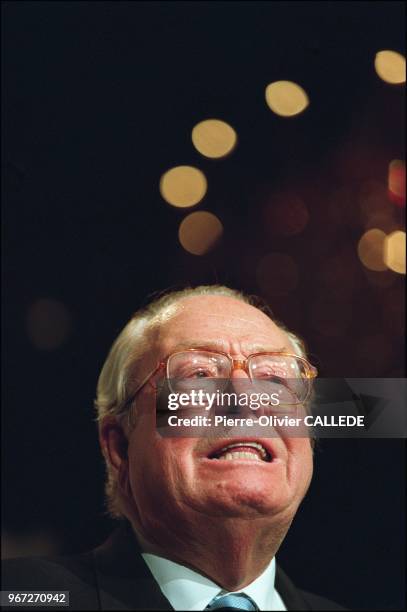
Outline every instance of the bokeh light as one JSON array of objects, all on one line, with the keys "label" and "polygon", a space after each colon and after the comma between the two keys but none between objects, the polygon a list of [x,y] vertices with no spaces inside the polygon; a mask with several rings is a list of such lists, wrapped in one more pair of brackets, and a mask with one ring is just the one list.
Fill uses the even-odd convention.
[{"label": "bokeh light", "polygon": [[179,241],[185,250],[195,255],[204,255],[214,247],[221,237],[223,232],[223,227],[221,222],[215,214],[205,211],[197,211],[186,216],[181,223],[179,229]]},{"label": "bokeh light", "polygon": [[388,183],[389,199],[398,206],[405,206],[406,191],[405,176],[405,162],[401,160],[393,160],[389,165]]},{"label": "bokeh light", "polygon": [[160,192],[163,198],[170,204],[176,207],[190,207],[199,203],[205,195],[207,190],[207,181],[202,171],[192,166],[178,166],[169,170],[163,174],[160,180]]},{"label": "bokeh light", "polygon": [[256,275],[257,282],[262,292],[267,296],[282,296],[287,294],[294,290],[298,284],[299,276],[298,267],[294,259],[289,255],[281,253],[270,253],[263,257],[259,262],[257,266]]},{"label": "bokeh light", "polygon": [[405,57],[400,53],[390,50],[382,50],[376,54],[374,63],[376,72],[382,80],[390,84],[400,84],[406,82],[406,66]]},{"label": "bokeh light", "polygon": [[374,228],[365,232],[360,239],[357,248],[359,258],[364,266],[370,270],[377,271],[383,271],[387,269],[387,267],[384,261],[383,253],[384,243],[386,235],[381,229]]},{"label": "bokeh light", "polygon": [[360,214],[359,225],[361,223],[365,229],[379,229],[383,231],[387,234],[399,227],[399,223],[395,220],[395,208],[388,205],[388,193],[387,188],[384,183],[372,179],[362,183],[358,196],[358,200],[360,208]]},{"label": "bokeh light", "polygon": [[404,231],[398,230],[385,237],[384,246],[384,260],[386,264],[391,270],[400,274],[406,274],[406,234]]},{"label": "bokeh light", "polygon": [[264,214],[267,231],[273,235],[293,236],[302,232],[308,224],[309,218],[309,212],[303,200],[298,195],[287,193],[273,195],[265,207]]},{"label": "bokeh light", "polygon": [[27,313],[26,322],[28,336],[35,347],[42,350],[54,350],[63,344],[66,340],[72,328],[72,319],[69,312],[63,303],[53,299],[39,299],[30,306]]},{"label": "bokeh light", "polygon": [[309,99],[306,93],[302,87],[295,83],[290,81],[278,81],[268,84],[265,93],[266,101],[270,109],[279,116],[287,117],[294,116],[304,111],[309,104]]},{"label": "bokeh light", "polygon": [[209,158],[220,158],[229,154],[235,147],[237,143],[237,135],[235,130],[226,122],[216,119],[208,119],[197,124],[192,131],[192,142],[196,149],[203,155]]}]

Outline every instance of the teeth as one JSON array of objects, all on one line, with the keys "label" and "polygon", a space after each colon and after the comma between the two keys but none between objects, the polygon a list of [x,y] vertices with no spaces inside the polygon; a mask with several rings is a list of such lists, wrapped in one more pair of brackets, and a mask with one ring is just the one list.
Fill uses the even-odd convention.
[{"label": "teeth", "polygon": [[244,459],[248,459],[256,461],[261,461],[261,460],[258,455],[248,452],[241,452],[243,451],[237,452],[228,452],[225,454],[220,456],[218,460],[223,460]]},{"label": "teeth", "polygon": [[[236,447],[242,447],[242,446],[255,448],[260,451],[261,454],[263,459],[266,459],[268,454],[264,447],[260,444],[255,442],[236,442],[238,443],[233,443],[228,445],[221,449],[220,453],[222,453],[227,450]],[[254,456],[256,456],[251,453],[244,453],[240,452],[241,453],[233,453],[234,455],[239,454],[249,455],[250,454],[250,459]],[[226,453],[226,455],[227,455],[231,453]]]}]

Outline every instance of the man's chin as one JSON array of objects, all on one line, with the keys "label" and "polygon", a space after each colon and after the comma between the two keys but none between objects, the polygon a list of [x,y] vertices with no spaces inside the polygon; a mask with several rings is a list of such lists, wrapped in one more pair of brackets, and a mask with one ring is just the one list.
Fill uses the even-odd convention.
[{"label": "man's chin", "polygon": [[290,494],[285,465],[280,462],[252,464],[254,462],[234,461],[208,460],[200,464],[200,470],[196,472],[197,480],[200,484],[199,489],[205,497],[205,492],[213,498],[214,508],[218,505],[235,507],[244,512],[246,507],[248,512],[252,510],[267,514],[284,505],[285,498],[289,498]]},{"label": "man's chin", "polygon": [[227,518],[253,519],[257,518],[270,519],[279,515],[284,514],[285,509],[290,506],[289,501],[281,492],[276,491],[266,495],[264,488],[260,490],[255,486],[251,487],[248,483],[243,486],[238,486],[234,485],[223,489],[222,494],[207,497],[200,507],[200,512],[209,516]]}]

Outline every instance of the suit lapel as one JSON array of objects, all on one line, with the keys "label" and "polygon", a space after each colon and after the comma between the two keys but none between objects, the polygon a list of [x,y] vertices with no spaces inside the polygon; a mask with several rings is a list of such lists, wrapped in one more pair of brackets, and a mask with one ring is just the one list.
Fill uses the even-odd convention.
[{"label": "suit lapel", "polygon": [[[125,520],[120,527],[116,529],[105,543],[93,551],[94,566],[100,606],[100,610],[174,610],[162,592],[142,557],[140,548],[129,523]],[[286,606],[288,611],[306,611],[311,609],[299,591],[281,568],[277,564],[275,586]]]},{"label": "suit lapel", "polygon": [[275,588],[280,595],[288,611],[306,611],[311,609],[303,597],[300,590],[295,587],[295,586],[282,569],[277,564],[275,583]]},{"label": "suit lapel", "polygon": [[129,525],[126,520],[110,537],[104,544],[93,551],[94,565],[100,605],[100,610],[172,610],[173,608],[165,597],[143,559],[137,542]]}]

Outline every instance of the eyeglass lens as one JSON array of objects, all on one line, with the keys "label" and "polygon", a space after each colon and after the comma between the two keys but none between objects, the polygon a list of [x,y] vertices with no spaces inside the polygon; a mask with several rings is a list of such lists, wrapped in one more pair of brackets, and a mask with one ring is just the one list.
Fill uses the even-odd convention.
[{"label": "eyeglass lens", "polygon": [[[292,356],[276,354],[260,354],[248,357],[248,369],[252,380],[250,383],[252,392],[279,393],[284,403],[297,403],[305,400],[309,391],[309,383],[306,366],[302,360]],[[222,391],[229,383],[232,362],[226,355],[205,351],[185,351],[173,355],[169,358],[167,369],[170,386],[174,392],[178,393],[201,389],[207,392]]]}]

